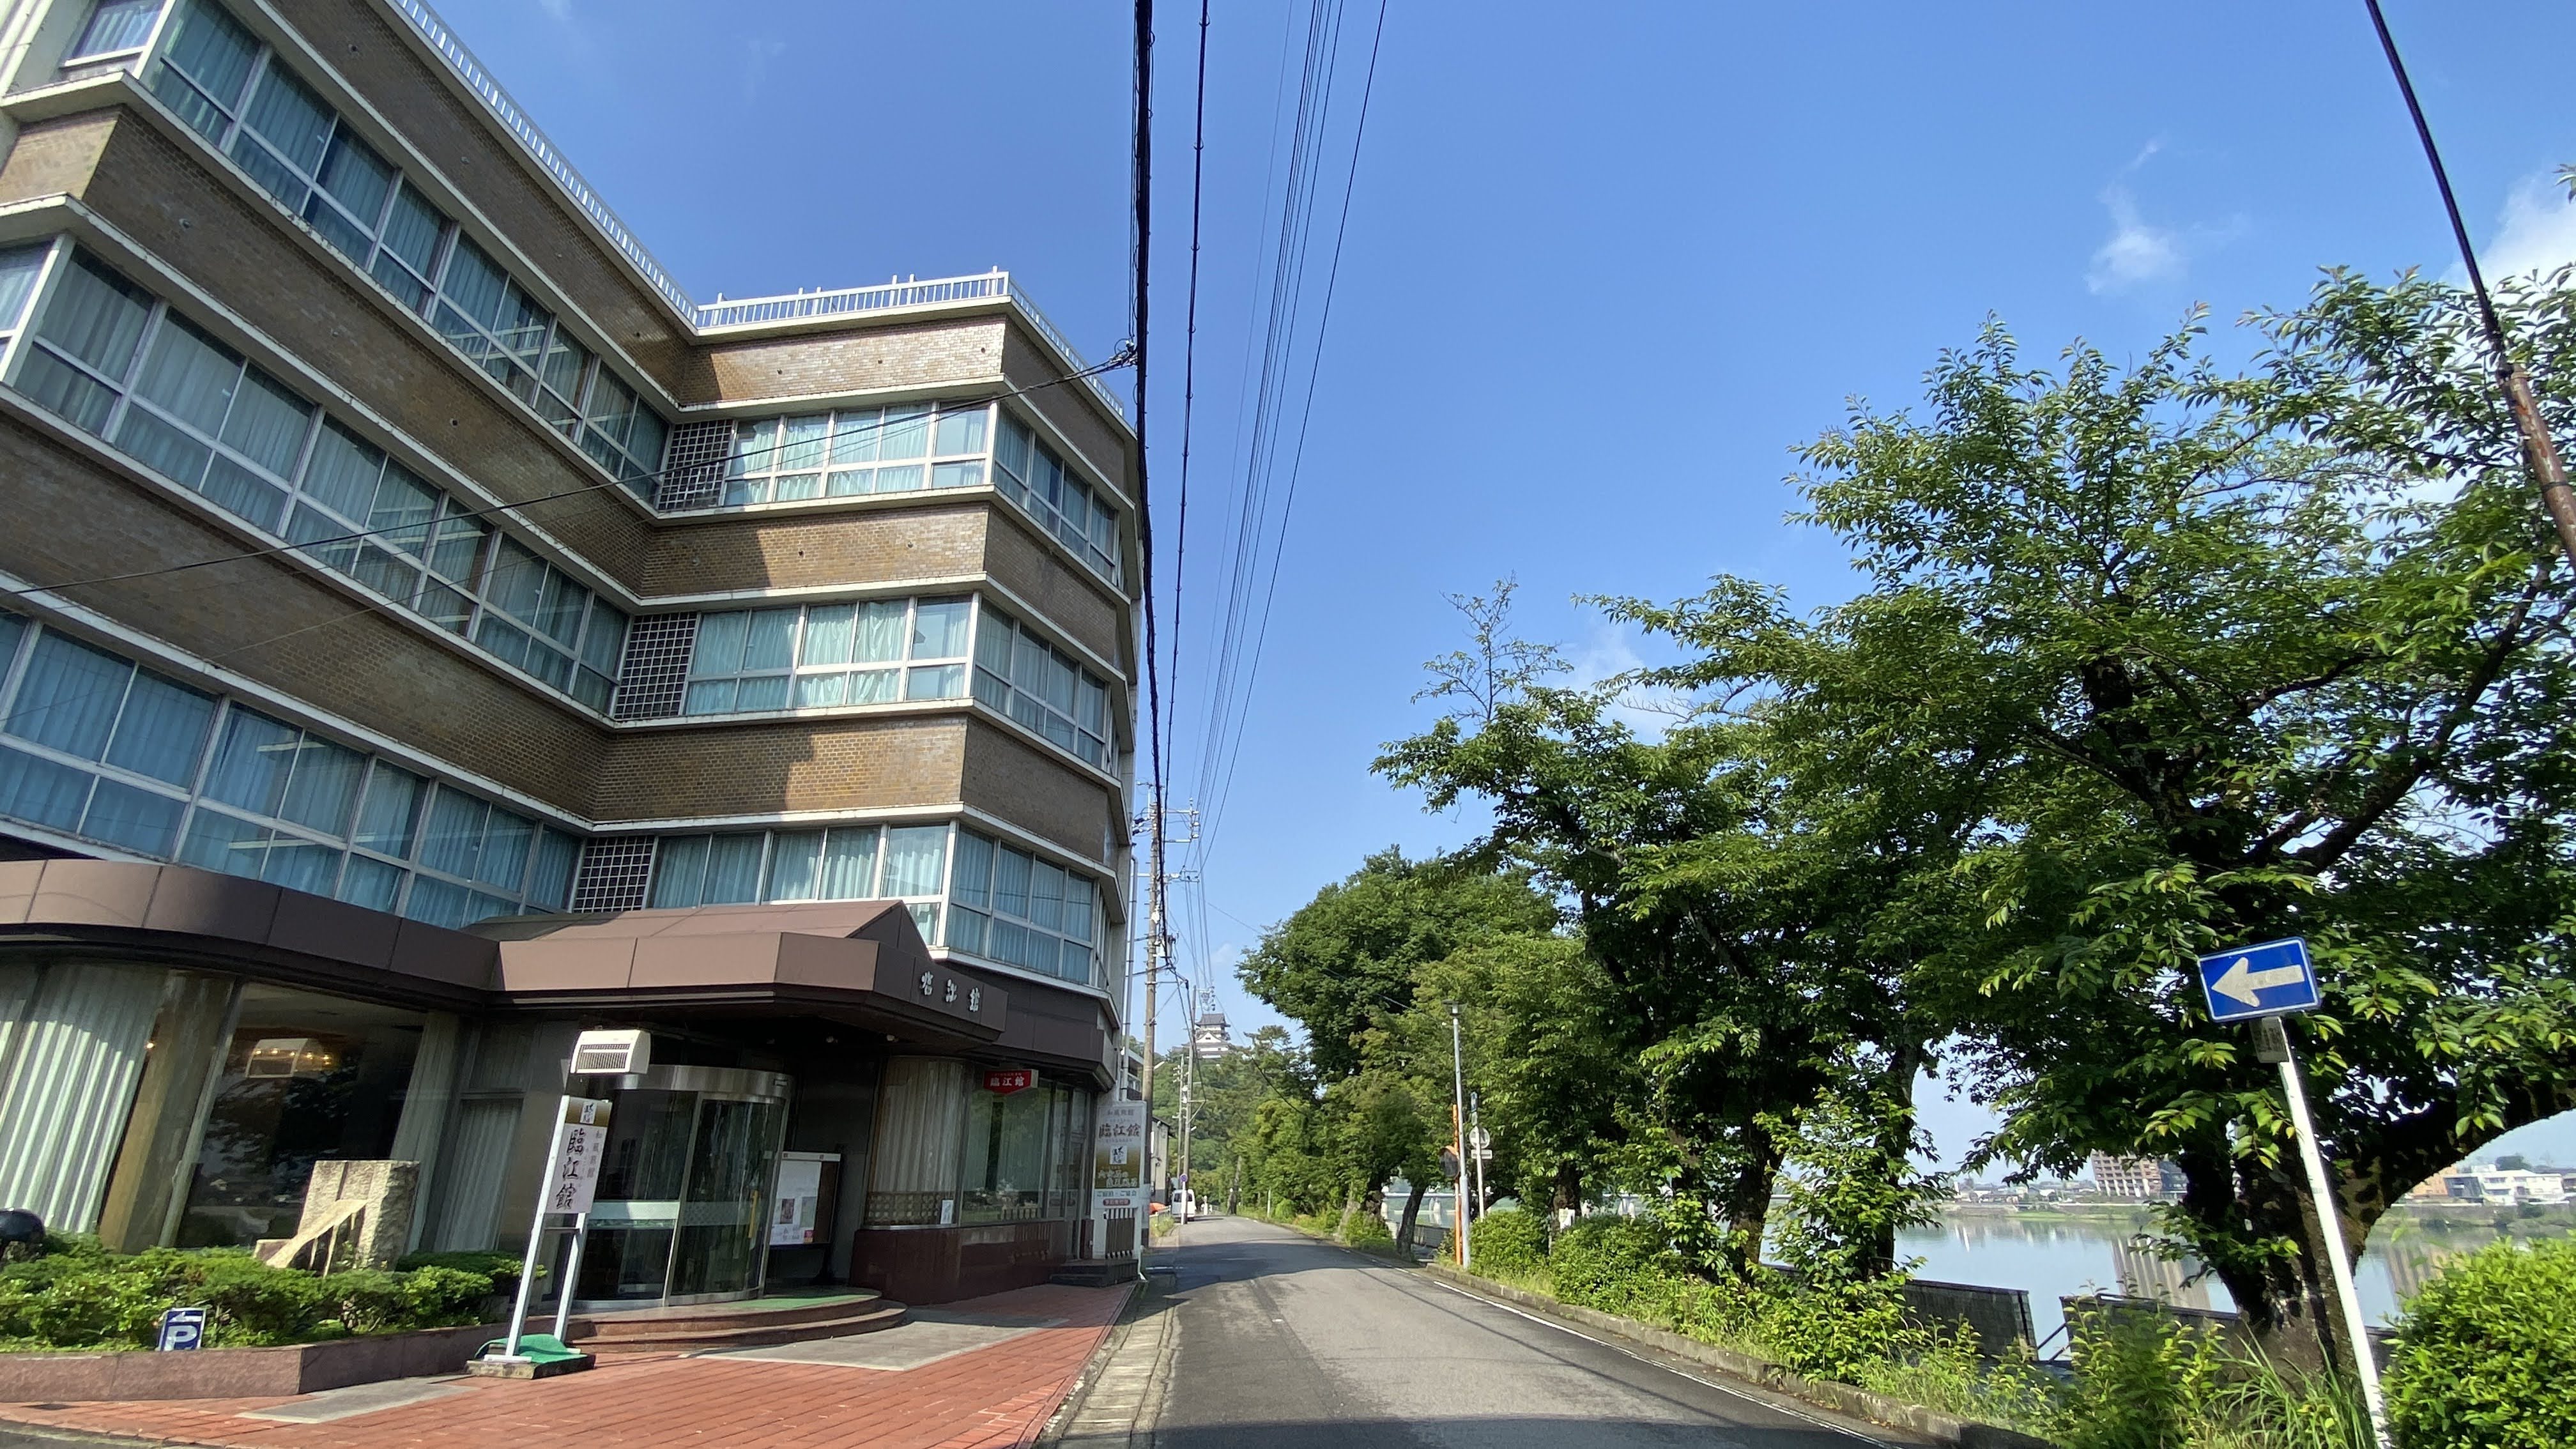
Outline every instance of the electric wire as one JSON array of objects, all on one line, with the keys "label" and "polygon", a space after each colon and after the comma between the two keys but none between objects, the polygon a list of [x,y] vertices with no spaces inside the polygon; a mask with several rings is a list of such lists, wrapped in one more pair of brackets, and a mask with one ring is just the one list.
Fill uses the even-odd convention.
[{"label": "electric wire", "polygon": [[[1387,4],[1381,0],[1351,146],[1351,156],[1315,338],[1309,360],[1309,373],[1287,479],[1287,491],[1282,505],[1278,547],[1272,553],[1269,577],[1244,688],[1247,706],[1256,684],[1277,588],[1280,563],[1297,489],[1342,257],[1382,40]],[[1228,800],[1240,753],[1244,716],[1239,715],[1234,739],[1228,752],[1223,778],[1207,811],[1202,838],[1212,837]],[[1198,859],[1203,866],[1207,851],[1203,845]]]},{"label": "electric wire", "polygon": [[1187,293],[1184,365],[1184,414],[1177,497],[1177,522],[1172,587],[1171,686],[1177,706],[1183,687],[1181,660],[1186,627],[1183,608],[1195,402],[1195,351],[1200,282],[1210,0],[1201,0],[1195,90],[1190,262]]},{"label": "electric wire", "polygon": [[[1233,714],[1242,706],[1237,676],[1253,592],[1261,578],[1260,557],[1270,546],[1269,499],[1279,415],[1303,306],[1303,283],[1312,227],[1312,204],[1338,60],[1342,7],[1338,0],[1315,0],[1309,10],[1295,109],[1263,318],[1258,373],[1251,389],[1251,433],[1243,448],[1243,483],[1237,499],[1225,604],[1210,669],[1207,714],[1198,762],[1203,800],[1209,792]],[[1204,829],[1198,853],[1203,860],[1206,850]]]}]

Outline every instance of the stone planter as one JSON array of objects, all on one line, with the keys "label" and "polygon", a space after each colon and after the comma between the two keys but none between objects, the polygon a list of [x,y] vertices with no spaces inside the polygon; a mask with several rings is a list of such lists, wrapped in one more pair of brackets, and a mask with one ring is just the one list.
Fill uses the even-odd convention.
[{"label": "stone planter", "polygon": [[184,1352],[124,1351],[0,1354],[0,1401],[17,1403],[281,1397],[385,1380],[458,1373],[482,1344],[506,1333],[506,1323],[362,1336],[304,1345],[204,1349]]}]

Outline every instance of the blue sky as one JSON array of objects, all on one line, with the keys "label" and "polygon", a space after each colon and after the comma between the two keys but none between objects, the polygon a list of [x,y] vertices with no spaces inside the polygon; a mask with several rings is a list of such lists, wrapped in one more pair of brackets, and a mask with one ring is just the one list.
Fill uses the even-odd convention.
[{"label": "blue sky", "polygon": [[[1853,587],[1831,542],[1787,526],[1789,448],[1841,419],[1849,396],[1904,405],[1933,357],[1999,315],[2039,358],[2080,337],[2129,357],[2205,303],[2225,355],[2248,351],[2241,314],[2299,302],[2323,265],[2452,271],[2449,236],[2359,0],[2242,3],[1576,7],[1495,1],[1392,6],[1293,517],[1233,788],[1208,847],[1205,931],[1188,921],[1187,959],[1219,961],[1378,846],[1430,851],[1463,840],[1474,821],[1431,817],[1366,773],[1378,745],[1420,726],[1420,662],[1458,642],[1445,594],[1518,578],[1524,627],[1606,674],[1639,648],[1569,601],[1577,593],[1683,596],[1720,571],[1766,579],[1820,604]],[[1128,9],[1117,4],[441,0],[445,16],[674,273],[702,300],[1008,267],[1089,357],[1105,357],[1126,330]],[[1277,145],[1283,41],[1306,5],[1228,0],[1214,14],[1192,531],[1174,798],[1193,793],[1225,499],[1240,477],[1242,378]],[[2576,155],[2576,114],[2558,103],[2576,10],[2524,0],[2477,8],[2390,1],[2481,249],[2506,268],[2576,259],[2576,218],[2548,177]],[[1194,10],[1166,0],[1162,22],[1153,461],[1162,503],[1175,501]],[[1369,9],[1353,5],[1344,83],[1356,88]],[[2576,1121],[2544,1127],[2541,1149],[2576,1161]],[[1938,1110],[1945,1150],[1976,1130],[1974,1111]],[[1236,987],[1221,997],[1238,1026],[1270,1019]]]}]

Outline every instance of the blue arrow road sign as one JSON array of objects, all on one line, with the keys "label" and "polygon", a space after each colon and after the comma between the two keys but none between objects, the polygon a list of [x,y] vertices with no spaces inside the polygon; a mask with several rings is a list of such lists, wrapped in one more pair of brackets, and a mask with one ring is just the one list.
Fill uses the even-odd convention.
[{"label": "blue arrow road sign", "polygon": [[2226,951],[2198,958],[2199,976],[2214,1020],[2222,1022],[2310,1011],[2322,1002],[2303,939],[2291,938]]}]

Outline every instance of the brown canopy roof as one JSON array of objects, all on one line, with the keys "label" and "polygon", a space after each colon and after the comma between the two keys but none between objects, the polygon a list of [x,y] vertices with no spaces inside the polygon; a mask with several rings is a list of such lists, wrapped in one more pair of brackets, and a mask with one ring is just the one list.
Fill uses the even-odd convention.
[{"label": "brown canopy roof", "polygon": [[[924,1044],[985,1045],[1095,1062],[1104,1056],[1106,1022],[1088,1002],[1049,1003],[1026,1023],[1013,1023],[1008,990],[978,972],[934,960],[901,901],[791,903],[494,919],[464,932],[446,929],[276,886],[187,867],[63,859],[0,863],[0,945],[50,947],[186,966],[223,967],[330,991],[439,1009],[676,1007],[725,1013],[813,1015],[895,1030]],[[1054,993],[1024,988],[1032,1004]]]}]

